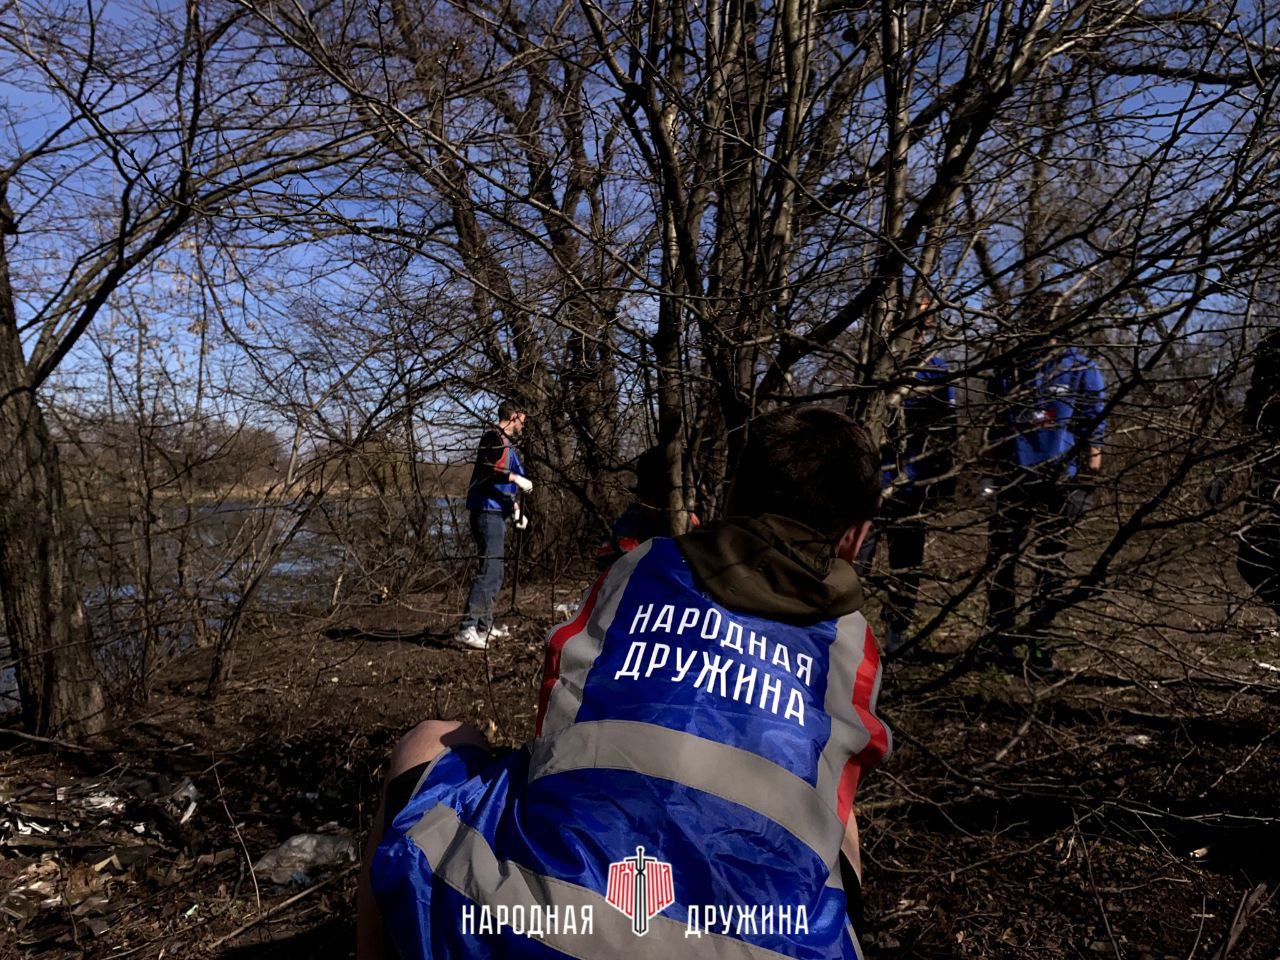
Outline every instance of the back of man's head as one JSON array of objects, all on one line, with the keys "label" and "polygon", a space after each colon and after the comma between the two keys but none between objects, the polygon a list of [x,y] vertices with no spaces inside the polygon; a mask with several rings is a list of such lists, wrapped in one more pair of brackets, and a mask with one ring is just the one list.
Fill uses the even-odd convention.
[{"label": "back of man's head", "polygon": [[514,417],[523,411],[521,407],[513,401],[509,400],[504,400],[499,403],[497,414],[499,422],[509,422]]},{"label": "back of man's head", "polygon": [[661,506],[665,504],[667,489],[667,462],[665,450],[660,446],[653,446],[642,452],[636,460],[634,470],[637,478],[632,490],[639,502],[652,506]]},{"label": "back of man's head", "polygon": [[1029,334],[1046,334],[1055,332],[1066,317],[1067,310],[1063,295],[1053,290],[1037,290],[1029,295],[1022,303],[1019,319],[1022,332]]},{"label": "back of man's head", "polygon": [[834,543],[847,529],[871,518],[878,503],[880,487],[880,457],[867,431],[849,416],[815,404],[768,413],[754,421],[734,479],[731,508],[735,515],[777,514],[804,523]]}]

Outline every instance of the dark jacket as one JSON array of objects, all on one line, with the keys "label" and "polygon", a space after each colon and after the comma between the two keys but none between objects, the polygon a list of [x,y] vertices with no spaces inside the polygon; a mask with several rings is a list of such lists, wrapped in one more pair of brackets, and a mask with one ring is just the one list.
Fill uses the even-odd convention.
[{"label": "dark jacket", "polygon": [[508,474],[525,476],[518,452],[507,437],[498,428],[492,428],[484,433],[479,444],[468,489],[466,505],[468,510],[510,513],[515,502],[516,486],[508,480]]},{"label": "dark jacket", "polygon": [[943,499],[953,496],[955,484],[954,476],[938,480],[953,471],[954,453],[958,437],[954,385],[947,382],[948,365],[943,358],[933,354],[920,364],[906,395],[887,425],[885,443],[882,449],[882,488],[898,484],[897,496]]}]

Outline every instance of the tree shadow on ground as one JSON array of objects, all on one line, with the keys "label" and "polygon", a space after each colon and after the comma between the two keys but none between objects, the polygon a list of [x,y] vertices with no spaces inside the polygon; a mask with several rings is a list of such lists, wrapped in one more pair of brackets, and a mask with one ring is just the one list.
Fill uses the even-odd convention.
[{"label": "tree shadow on ground", "polygon": [[244,944],[225,948],[216,955],[221,960],[294,960],[298,958],[309,958],[313,960],[347,960],[354,955],[354,944],[355,928],[354,917],[332,917],[312,928],[261,942]]}]

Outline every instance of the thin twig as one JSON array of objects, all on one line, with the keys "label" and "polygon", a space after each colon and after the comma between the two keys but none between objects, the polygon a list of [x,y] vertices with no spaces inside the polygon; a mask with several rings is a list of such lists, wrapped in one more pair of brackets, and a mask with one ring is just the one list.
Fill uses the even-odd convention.
[{"label": "thin twig", "polygon": [[349,875],[358,868],[358,864],[352,864],[326,879],[316,883],[263,913],[215,941],[210,946],[209,950],[215,950],[228,941],[237,937],[263,922],[276,916],[290,907],[319,890]]},{"label": "thin twig", "polygon": [[1195,940],[1187,956],[1187,960],[1193,960],[1194,957],[1202,938],[1206,920],[1208,919],[1207,908],[1207,896],[1202,894],[1202,906],[1199,915],[1200,919],[1200,923]]},{"label": "thin twig", "polygon": [[1226,960],[1234,948],[1249,922],[1267,900],[1267,883],[1263,882],[1259,884],[1245,894],[1239,905],[1227,936],[1218,951],[1214,953],[1212,960]]},{"label": "thin twig", "polygon": [[1116,956],[1117,960],[1123,960],[1123,956],[1107,916],[1106,906],[1098,890],[1092,867],[1087,841],[1080,830],[1079,818],[1074,809],[1072,813],[1077,836],[1079,837],[1088,875],[1091,890],[1097,903],[1104,926]]},{"label": "thin twig", "polygon": [[244,854],[246,866],[254,886],[256,907],[261,912],[261,903],[260,888],[253,870],[252,860],[239,828],[226,803],[220,778],[216,762],[212,768],[219,795],[219,799]]}]

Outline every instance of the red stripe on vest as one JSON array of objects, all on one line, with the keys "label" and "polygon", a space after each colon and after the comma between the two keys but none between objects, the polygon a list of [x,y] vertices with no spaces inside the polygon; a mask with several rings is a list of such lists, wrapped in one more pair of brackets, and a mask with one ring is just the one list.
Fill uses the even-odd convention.
[{"label": "red stripe on vest", "polygon": [[837,812],[842,822],[847,822],[862,772],[874,766],[884,757],[888,747],[888,735],[884,726],[872,710],[871,697],[880,663],[880,656],[877,642],[869,626],[865,633],[863,658],[856,675],[852,697],[852,707],[870,736],[865,748],[850,759],[843,769],[838,787]]},{"label": "red stripe on vest", "polygon": [[545,715],[551,693],[559,679],[561,651],[568,639],[582,630],[593,611],[600,589],[608,575],[608,570],[599,576],[589,594],[574,618],[554,631],[548,639],[544,661],[544,672],[540,691],[535,732],[535,736],[540,736]]}]

